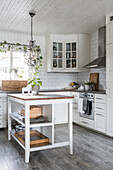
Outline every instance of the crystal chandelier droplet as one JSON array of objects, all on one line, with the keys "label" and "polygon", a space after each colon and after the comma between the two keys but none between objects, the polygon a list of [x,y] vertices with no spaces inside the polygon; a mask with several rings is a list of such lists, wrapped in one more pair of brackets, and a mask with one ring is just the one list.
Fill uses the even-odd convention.
[{"label": "crystal chandelier droplet", "polygon": [[30,66],[35,66],[36,64],[40,64],[40,60],[41,52],[40,46],[38,46],[36,45],[36,41],[33,40],[33,17],[35,16],[35,12],[33,11],[31,12],[29,12],[30,18],[31,16],[31,40],[29,41],[29,45],[27,47],[25,51],[25,62]]}]

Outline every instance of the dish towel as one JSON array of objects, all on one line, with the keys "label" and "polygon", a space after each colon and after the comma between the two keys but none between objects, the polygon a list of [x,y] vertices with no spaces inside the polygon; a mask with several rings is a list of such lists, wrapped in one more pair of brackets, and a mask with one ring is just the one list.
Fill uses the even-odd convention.
[{"label": "dish towel", "polygon": [[83,98],[83,111],[86,112],[88,107],[88,101],[86,97],[84,100]]},{"label": "dish towel", "polygon": [[87,115],[91,115],[92,109],[92,102],[90,101],[88,101],[88,108],[86,113]]},{"label": "dish towel", "polygon": [[78,112],[81,113],[85,113],[83,110],[83,98],[79,98],[81,99],[78,99]]}]

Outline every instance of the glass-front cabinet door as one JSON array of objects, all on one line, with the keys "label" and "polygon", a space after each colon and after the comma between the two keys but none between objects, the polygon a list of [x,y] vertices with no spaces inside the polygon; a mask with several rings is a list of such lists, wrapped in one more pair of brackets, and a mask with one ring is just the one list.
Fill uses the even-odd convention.
[{"label": "glass-front cabinet door", "polygon": [[52,57],[53,55],[53,60],[52,63],[53,61],[52,65],[53,69],[62,69],[63,67],[63,43],[59,42],[53,42],[53,46],[52,49],[53,47],[52,54],[53,52]]},{"label": "glass-front cabinet door", "polygon": [[77,60],[78,59],[77,52],[77,43],[75,42],[66,42],[65,45],[65,56],[66,60],[65,61],[65,65],[66,69],[76,69],[78,67]]}]

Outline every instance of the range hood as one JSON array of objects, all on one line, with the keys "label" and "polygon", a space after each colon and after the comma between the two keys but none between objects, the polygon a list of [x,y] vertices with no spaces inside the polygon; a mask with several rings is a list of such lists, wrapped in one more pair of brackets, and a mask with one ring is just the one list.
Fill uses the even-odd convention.
[{"label": "range hood", "polygon": [[107,66],[106,65],[106,28],[104,25],[102,28],[101,26],[98,30],[98,58],[92,61],[83,67],[84,68],[99,68]]}]

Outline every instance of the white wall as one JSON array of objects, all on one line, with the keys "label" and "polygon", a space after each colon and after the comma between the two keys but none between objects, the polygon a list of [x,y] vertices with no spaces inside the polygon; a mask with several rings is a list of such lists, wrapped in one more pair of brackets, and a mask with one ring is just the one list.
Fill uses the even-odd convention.
[{"label": "white wall", "polygon": [[[90,61],[94,60],[94,59],[98,58],[98,31],[95,32],[90,35]],[[99,90],[105,90],[106,88],[106,68],[100,68],[96,69],[90,69],[90,73],[94,73],[98,72],[99,74]],[[85,79],[86,80],[88,81],[89,79],[89,73],[77,73],[77,79],[79,83],[83,84]]]},{"label": "white wall", "polygon": [[[14,33],[10,32],[6,32],[2,31],[0,33],[0,42],[8,41],[6,42],[9,43],[17,43],[24,44],[28,44],[31,38],[30,34],[15,33],[13,32]],[[33,39],[36,40],[36,45],[40,45],[40,46],[42,50],[42,55],[45,59],[45,36],[43,35],[35,35],[34,34]],[[47,63],[43,62],[43,68],[45,68],[45,64]]]},{"label": "white wall", "polygon": [[[89,73],[46,73],[46,69],[45,71],[47,61],[46,58],[47,58],[46,54],[45,43],[45,36],[43,35],[34,35],[34,40],[36,40],[36,44],[41,46],[42,51],[42,55],[44,58],[43,66],[41,72],[40,70],[39,77],[41,78],[43,85],[42,89],[58,89],[63,88],[69,86],[69,83],[73,81],[75,81],[81,84],[83,84],[85,80],[89,80]],[[5,39],[7,42],[18,43],[23,43],[28,44],[28,42],[30,39],[30,35],[28,34],[16,33],[4,32],[0,32],[0,42],[3,42]],[[98,57],[98,33],[96,30],[96,32],[90,35],[90,60],[92,60]],[[105,68],[101,69],[97,69],[95,70],[93,69],[89,72],[99,72],[99,84],[100,84],[99,88],[100,90],[104,89],[105,91],[106,85],[106,72]]]},{"label": "white wall", "polygon": [[41,78],[43,85],[44,86],[40,89],[58,89],[66,87],[68,87],[70,82],[76,81],[77,83],[77,74],[75,73],[52,73],[40,72],[39,75],[40,79]]},{"label": "white wall", "polygon": [[[41,46],[42,53],[43,59],[44,57],[43,62],[42,66],[43,64],[43,66],[39,74],[40,79],[41,78],[43,85],[42,89],[58,89],[63,88],[69,86],[69,83],[75,81],[77,81],[77,74],[75,73],[70,74],[72,73],[67,74],[69,73],[46,73],[46,66],[47,62],[46,58],[47,58],[46,54],[45,43],[45,36],[43,35],[34,35],[34,40],[36,40],[36,44]],[[30,39],[30,35],[28,34],[17,33],[5,32],[0,32],[0,42],[4,42],[4,40],[5,40],[10,43],[17,43],[28,44],[28,42]]]}]

